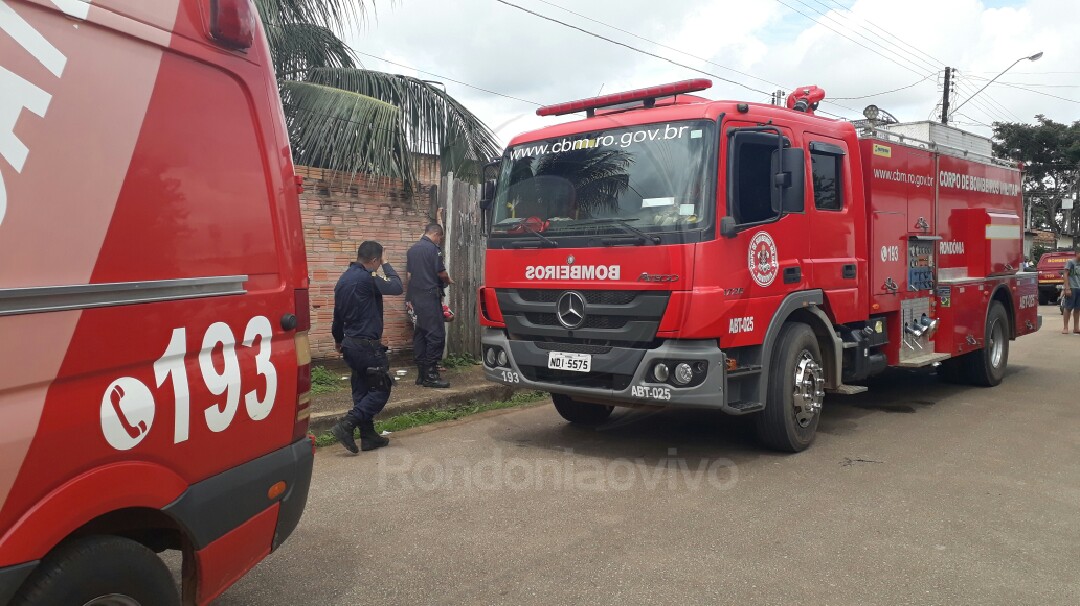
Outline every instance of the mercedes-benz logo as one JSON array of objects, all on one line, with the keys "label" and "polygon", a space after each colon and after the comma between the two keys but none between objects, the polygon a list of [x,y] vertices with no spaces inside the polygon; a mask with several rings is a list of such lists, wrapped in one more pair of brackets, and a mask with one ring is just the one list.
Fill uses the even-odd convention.
[{"label": "mercedes-benz logo", "polygon": [[557,301],[557,308],[556,313],[558,321],[566,328],[572,330],[581,326],[585,319],[585,307],[586,303],[583,295],[577,292],[569,291],[562,294]]}]

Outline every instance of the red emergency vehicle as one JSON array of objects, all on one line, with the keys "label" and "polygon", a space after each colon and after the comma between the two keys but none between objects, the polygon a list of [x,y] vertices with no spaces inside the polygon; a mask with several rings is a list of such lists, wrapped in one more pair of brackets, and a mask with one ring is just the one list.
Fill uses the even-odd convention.
[{"label": "red emergency vehicle", "polygon": [[1037,263],[1039,304],[1047,305],[1059,300],[1064,284],[1064,272],[1066,263],[1075,257],[1074,253],[1066,251],[1044,253]]},{"label": "red emergency vehicle", "polygon": [[174,579],[155,551],[178,550],[183,553],[183,604],[206,604],[279,545],[296,527],[307,499],[314,447],[307,434],[309,376],[307,271],[297,189],[283,116],[264,34],[250,0],[0,0],[0,605],[181,604]]},{"label": "red emergency vehicle", "polygon": [[759,436],[767,446],[786,451],[802,451],[813,440],[825,394],[866,391],[859,383],[891,366],[914,368],[935,366],[946,379],[990,386],[1003,380],[1011,340],[1039,329],[1035,274],[1017,274],[1022,250],[1020,173],[1013,164],[872,128],[860,135],[853,124],[814,115],[825,93],[814,86],[797,90],[784,106],[708,100],[690,94],[712,86],[709,80],[695,80],[541,108],[540,116],[586,112],[586,118],[516,136],[498,164],[498,179],[486,184],[482,204],[492,215],[485,283],[479,294],[485,374],[494,381],[551,392],[559,414],[574,423],[601,424],[615,406],[694,407],[755,416]]}]

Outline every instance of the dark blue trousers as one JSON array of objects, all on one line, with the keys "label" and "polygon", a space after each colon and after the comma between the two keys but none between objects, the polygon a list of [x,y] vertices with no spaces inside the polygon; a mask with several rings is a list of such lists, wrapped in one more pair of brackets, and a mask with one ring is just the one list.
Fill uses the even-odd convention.
[{"label": "dark blue trousers", "polygon": [[434,365],[442,359],[445,343],[446,331],[441,302],[438,293],[426,293],[413,296],[412,302],[417,318],[413,339],[414,351],[414,360],[419,365]]},{"label": "dark blue trousers", "polygon": [[367,344],[346,339],[342,350],[345,362],[351,369],[351,380],[353,407],[346,416],[346,420],[356,426],[361,422],[371,420],[384,408],[390,397],[390,385],[379,385],[367,372],[367,368],[387,366],[388,361],[384,349],[381,345]]}]

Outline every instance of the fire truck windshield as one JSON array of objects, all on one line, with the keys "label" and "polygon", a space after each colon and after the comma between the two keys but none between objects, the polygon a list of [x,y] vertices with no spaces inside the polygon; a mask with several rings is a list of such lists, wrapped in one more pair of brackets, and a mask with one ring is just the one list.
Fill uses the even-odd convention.
[{"label": "fire truck windshield", "polygon": [[707,120],[661,123],[588,132],[562,138],[524,143],[507,150],[494,203],[492,238],[535,238],[539,231],[549,238],[564,238],[579,235],[618,235],[682,233],[709,228],[715,212],[710,196],[715,172],[714,149],[716,144],[715,123]]}]

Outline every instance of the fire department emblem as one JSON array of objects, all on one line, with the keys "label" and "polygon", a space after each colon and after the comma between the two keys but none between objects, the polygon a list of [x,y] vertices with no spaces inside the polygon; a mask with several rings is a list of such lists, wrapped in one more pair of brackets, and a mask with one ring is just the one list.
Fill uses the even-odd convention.
[{"label": "fire department emblem", "polygon": [[777,248],[771,236],[765,232],[759,232],[753,236],[750,242],[748,252],[748,266],[751,276],[756,284],[763,287],[768,286],[773,282],[779,271],[779,260]]}]

